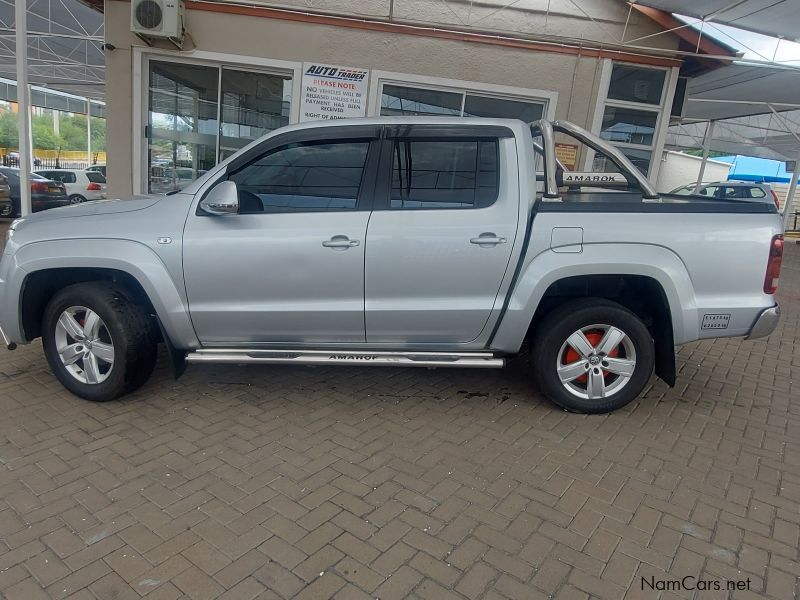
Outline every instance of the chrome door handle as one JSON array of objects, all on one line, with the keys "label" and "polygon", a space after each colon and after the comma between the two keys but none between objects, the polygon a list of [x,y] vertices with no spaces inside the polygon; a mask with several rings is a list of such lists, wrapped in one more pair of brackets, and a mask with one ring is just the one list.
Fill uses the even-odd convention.
[{"label": "chrome door handle", "polygon": [[470,239],[470,243],[482,246],[493,246],[499,244],[503,244],[507,242],[507,239],[505,237],[501,237],[491,232],[485,232],[476,237]]},{"label": "chrome door handle", "polygon": [[343,250],[360,245],[360,240],[350,240],[347,236],[341,235],[335,235],[330,240],[322,241],[322,246],[339,250]]}]

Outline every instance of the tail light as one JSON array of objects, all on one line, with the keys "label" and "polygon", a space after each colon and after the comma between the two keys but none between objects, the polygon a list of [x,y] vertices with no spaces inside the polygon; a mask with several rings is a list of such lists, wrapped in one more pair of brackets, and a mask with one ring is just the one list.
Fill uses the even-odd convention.
[{"label": "tail light", "polygon": [[36,181],[31,183],[31,192],[47,192],[48,184],[45,182]]},{"label": "tail light", "polygon": [[87,191],[99,191],[102,189],[100,185],[100,184],[92,182],[90,183],[89,183],[87,187]]},{"label": "tail light", "polygon": [[780,204],[779,198],[774,190],[771,189],[770,191],[772,195],[777,209],[780,210],[781,207]]},{"label": "tail light", "polygon": [[777,235],[772,238],[770,248],[769,256],[763,289],[766,294],[774,294],[777,290],[784,247],[784,240],[783,235]]}]

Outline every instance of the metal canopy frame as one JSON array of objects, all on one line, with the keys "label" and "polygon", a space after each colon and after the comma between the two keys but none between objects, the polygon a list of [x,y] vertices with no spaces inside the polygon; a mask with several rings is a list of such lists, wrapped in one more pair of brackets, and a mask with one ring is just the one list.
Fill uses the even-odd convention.
[{"label": "metal canopy frame", "polygon": [[27,24],[26,38],[28,70],[28,83],[51,88],[96,100],[103,100],[105,96],[104,15],[77,0],[4,0],[0,0],[0,77],[16,80],[16,48],[15,37],[17,33],[15,10],[17,4],[27,4],[26,18]]}]

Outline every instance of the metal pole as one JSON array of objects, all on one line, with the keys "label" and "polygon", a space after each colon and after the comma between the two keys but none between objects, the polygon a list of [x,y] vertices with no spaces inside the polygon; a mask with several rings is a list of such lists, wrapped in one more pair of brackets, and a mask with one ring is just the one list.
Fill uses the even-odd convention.
[{"label": "metal pole", "polygon": [[92,147],[91,149],[91,101],[86,97],[87,105],[87,162],[90,167],[92,163],[91,158]]},{"label": "metal pole", "polygon": [[707,127],[703,140],[703,154],[701,164],[694,190],[694,193],[697,194],[703,179],[710,151],[710,147],[714,132],[715,125],[716,121],[710,121]]},{"label": "metal pole", "polygon": [[798,159],[792,174],[790,185],[784,205],[783,224],[784,231],[786,230],[789,220],[789,218],[794,209],[794,201],[798,185],[798,180],[800,177],[800,153],[798,153]]},{"label": "metal pole", "polygon": [[18,131],[20,162],[20,210],[22,217],[31,213],[31,207],[30,173],[32,166],[32,144],[30,102],[30,91],[28,83],[27,28],[27,0],[15,0],[16,55],[17,98],[18,108]]}]

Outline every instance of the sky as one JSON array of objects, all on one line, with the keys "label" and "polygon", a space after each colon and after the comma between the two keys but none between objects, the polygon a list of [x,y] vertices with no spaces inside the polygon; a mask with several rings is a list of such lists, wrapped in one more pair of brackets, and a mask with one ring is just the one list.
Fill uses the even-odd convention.
[{"label": "sky", "polygon": [[[709,35],[728,45],[745,52],[743,58],[764,61],[774,61],[789,65],[800,67],[800,43],[784,40],[769,36],[750,32],[737,28],[711,22],[707,22],[703,27],[704,35]],[[675,15],[686,22],[693,24],[698,29],[700,28],[701,20],[694,18]]]}]

